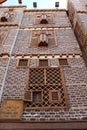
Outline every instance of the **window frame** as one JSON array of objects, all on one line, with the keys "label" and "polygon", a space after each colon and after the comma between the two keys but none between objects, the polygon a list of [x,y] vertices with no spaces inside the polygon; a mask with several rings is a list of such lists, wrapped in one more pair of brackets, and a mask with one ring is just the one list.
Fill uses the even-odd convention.
[{"label": "window frame", "polygon": [[[18,60],[17,58],[17,63],[16,67],[19,68],[29,68],[29,64],[30,60],[27,58],[19,58]],[[27,60],[27,65],[25,66],[19,66],[20,59],[21,60]]]},{"label": "window frame", "polygon": [[[43,102],[43,91],[39,90],[33,90],[32,93],[32,102],[39,103]],[[37,92],[41,92],[41,101],[34,101],[33,97],[34,99],[34,95],[35,91],[37,94]]]},{"label": "window frame", "polygon": [[[22,100],[29,102],[38,103],[42,103],[43,101],[43,90],[25,90],[24,97],[24,99]],[[41,101],[37,100],[39,101],[34,101],[34,93],[37,92],[41,92]],[[26,100],[25,95],[28,91],[29,92],[31,93],[31,99],[27,99]]]},{"label": "window frame", "polygon": [[[39,68],[43,68],[44,67],[45,68],[50,67],[50,59],[41,59],[43,58],[37,60],[37,65]],[[40,66],[39,62],[40,64],[40,60],[47,60],[48,62],[48,66]]]},{"label": "window frame", "polygon": [[[67,58],[59,58],[58,61],[60,66],[65,67],[70,66],[69,62]],[[60,64],[60,60],[66,60],[67,61],[67,65],[64,65]]]},{"label": "window frame", "polygon": [[[50,90],[49,93],[49,101],[54,103],[58,102],[61,103],[62,101],[60,90]],[[52,98],[52,94],[53,92],[57,92],[58,96],[58,99],[57,100],[53,100]]]}]

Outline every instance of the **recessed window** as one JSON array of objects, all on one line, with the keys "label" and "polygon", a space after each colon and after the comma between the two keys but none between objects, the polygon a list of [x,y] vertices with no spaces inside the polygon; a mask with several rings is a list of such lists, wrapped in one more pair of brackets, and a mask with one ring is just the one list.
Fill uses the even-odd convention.
[{"label": "recessed window", "polygon": [[37,2],[33,2],[33,7],[36,8],[37,8]]},{"label": "recessed window", "polygon": [[28,90],[30,91],[26,91],[25,94],[24,100],[26,101],[30,101],[31,103],[32,99],[32,91]]},{"label": "recessed window", "polygon": [[59,2],[55,2],[55,7],[59,7]]},{"label": "recessed window", "polygon": [[48,23],[48,19],[46,14],[42,14],[41,17],[40,23],[43,24],[47,24]]},{"label": "recessed window", "polygon": [[38,39],[38,45],[39,47],[43,47],[48,46],[48,38],[46,34],[40,34],[39,38]]},{"label": "recessed window", "polygon": [[53,102],[61,102],[62,100],[60,91],[56,90],[53,90],[49,92],[50,101]]},{"label": "recessed window", "polygon": [[67,106],[65,85],[62,73],[62,68],[58,68],[54,67],[54,68],[49,67],[45,67],[41,68],[39,67],[37,68],[29,68],[29,74],[27,90],[25,92],[25,107],[27,107],[29,109],[34,109],[41,108],[39,109],[43,108],[41,109],[50,108],[66,108]]},{"label": "recessed window", "polygon": [[48,65],[48,59],[39,59],[39,67],[47,67]]},{"label": "recessed window", "polygon": [[59,59],[59,64],[62,66],[68,66],[68,62],[67,59]]},{"label": "recessed window", "polygon": [[33,102],[41,102],[42,100],[42,95],[41,91],[34,91],[33,94]]},{"label": "recessed window", "polygon": [[8,22],[9,18],[10,18],[10,14],[7,12],[3,13],[3,15],[1,17],[1,22]]},{"label": "recessed window", "polygon": [[25,101],[34,102],[41,102],[42,100],[42,91],[37,90],[39,91],[32,91],[34,90],[31,91],[29,90],[25,92],[25,95],[24,99]]},{"label": "recessed window", "polygon": [[28,67],[29,61],[28,59],[20,59],[19,58],[17,67]]},{"label": "recessed window", "polygon": [[19,4],[22,4],[22,0],[18,0]]}]

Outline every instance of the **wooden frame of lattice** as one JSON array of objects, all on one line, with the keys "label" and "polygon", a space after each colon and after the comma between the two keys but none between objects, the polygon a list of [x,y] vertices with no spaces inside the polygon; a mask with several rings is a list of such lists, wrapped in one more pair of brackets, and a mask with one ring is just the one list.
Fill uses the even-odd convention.
[{"label": "wooden frame of lattice", "polygon": [[[33,102],[38,103],[43,101],[43,91],[41,90],[36,90],[38,89],[34,90],[26,90],[24,96],[25,96],[24,101]],[[35,101],[35,93],[37,94],[36,97],[37,95],[38,97],[38,93],[42,93],[40,94],[39,95],[41,96],[40,100],[39,97],[37,98],[36,99]]]},{"label": "wooden frame of lattice", "polygon": [[17,63],[16,67],[19,68],[28,68],[29,66],[29,59],[27,58],[19,58],[21,59],[17,59]]},{"label": "wooden frame of lattice", "polygon": [[[43,68],[37,67],[39,68],[29,68],[28,80],[27,85],[25,92],[26,94],[26,91],[44,91],[42,92],[43,94],[43,98],[42,102],[37,102],[39,103],[35,102],[31,101],[32,102],[26,101],[25,100],[25,94],[24,97],[24,108],[27,109],[42,109],[40,110],[45,109],[43,110],[48,109],[63,109],[68,107],[67,98],[66,90],[65,85],[64,79],[63,76],[62,68],[60,67],[47,67]],[[52,100],[52,92],[58,92],[58,100]]]}]

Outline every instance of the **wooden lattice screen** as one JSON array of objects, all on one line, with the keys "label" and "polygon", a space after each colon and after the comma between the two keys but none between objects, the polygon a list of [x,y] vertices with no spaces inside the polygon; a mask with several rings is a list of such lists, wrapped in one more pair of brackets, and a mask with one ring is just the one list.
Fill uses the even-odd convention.
[{"label": "wooden lattice screen", "polygon": [[[43,109],[53,108],[51,109],[58,108],[66,108],[67,106],[66,93],[65,88],[64,81],[61,68],[55,67],[46,67],[44,68],[30,68],[29,71],[28,86],[26,91],[25,92],[25,98],[24,100],[26,101],[25,104],[25,108],[30,109],[35,109],[39,108],[41,109],[45,108]],[[32,102],[31,99],[28,99],[26,99],[26,96],[28,92],[32,92],[33,93],[28,95],[30,95],[30,96],[27,96],[27,98],[29,97],[31,98],[31,95],[32,95]]]}]

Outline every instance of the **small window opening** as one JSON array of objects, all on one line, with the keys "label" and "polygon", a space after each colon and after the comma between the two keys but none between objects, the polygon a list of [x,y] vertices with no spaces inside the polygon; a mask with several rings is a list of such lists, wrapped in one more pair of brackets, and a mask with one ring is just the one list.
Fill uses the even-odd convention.
[{"label": "small window opening", "polygon": [[48,23],[48,19],[46,14],[44,14],[41,16],[41,20],[40,23],[43,24],[47,24]]},{"label": "small window opening", "polygon": [[44,46],[44,47],[48,46],[48,38],[46,34],[41,34],[39,37],[38,42],[39,44],[38,45],[39,47]]}]

